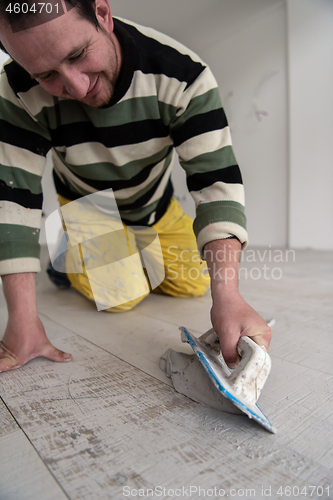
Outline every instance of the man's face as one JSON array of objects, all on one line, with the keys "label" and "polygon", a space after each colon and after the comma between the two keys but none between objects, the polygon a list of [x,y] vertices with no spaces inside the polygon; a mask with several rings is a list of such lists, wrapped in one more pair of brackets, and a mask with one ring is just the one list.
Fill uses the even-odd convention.
[{"label": "man's face", "polygon": [[97,18],[101,27],[98,32],[93,24],[83,18],[73,9],[65,15],[36,27],[13,34],[8,26],[5,30],[1,26],[1,40],[10,54],[49,94],[59,97],[76,100],[92,107],[98,108],[108,103],[113,94],[121,63],[121,49],[118,41],[113,32],[113,23],[110,10],[107,14],[108,6],[103,0],[97,0],[96,5]]}]

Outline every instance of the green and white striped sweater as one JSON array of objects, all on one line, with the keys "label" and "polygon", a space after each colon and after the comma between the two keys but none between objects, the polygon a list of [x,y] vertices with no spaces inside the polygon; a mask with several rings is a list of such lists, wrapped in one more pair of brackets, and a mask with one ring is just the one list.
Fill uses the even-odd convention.
[{"label": "green and white striped sweater", "polygon": [[94,109],[80,103],[52,97],[17,64],[10,60],[5,64],[0,81],[0,274],[40,271],[38,242],[43,198],[41,184],[46,154],[52,149],[56,192],[71,200],[112,187],[123,222],[133,225],[152,225],[164,215],[173,192],[170,177],[174,147],[187,174],[187,185],[196,205],[194,228],[200,251],[207,242],[234,235],[244,244],[247,239],[243,186],[240,172],[232,149],[229,129],[221,104],[216,82],[211,72],[198,56],[179,43],[154,30],[115,18],[115,32],[123,48],[123,68],[112,100],[108,106],[101,109]]}]

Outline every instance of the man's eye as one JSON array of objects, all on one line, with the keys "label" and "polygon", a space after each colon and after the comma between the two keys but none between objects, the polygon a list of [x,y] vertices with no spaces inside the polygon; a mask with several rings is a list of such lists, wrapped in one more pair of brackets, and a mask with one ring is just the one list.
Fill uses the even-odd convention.
[{"label": "man's eye", "polygon": [[77,60],[81,58],[84,54],[85,53],[85,49],[83,49],[80,53],[72,57],[71,56],[71,60]]},{"label": "man's eye", "polygon": [[54,72],[51,72],[43,76],[36,79],[37,81],[42,82],[50,80],[54,75]]}]

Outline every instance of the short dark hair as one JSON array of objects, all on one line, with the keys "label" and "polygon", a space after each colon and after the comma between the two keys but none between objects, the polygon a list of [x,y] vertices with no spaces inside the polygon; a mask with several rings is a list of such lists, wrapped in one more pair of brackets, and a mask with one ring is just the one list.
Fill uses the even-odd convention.
[{"label": "short dark hair", "polygon": [[[64,13],[62,5],[60,1],[56,4],[60,6],[61,12],[57,7],[57,12],[54,8],[54,15],[44,12],[43,20],[33,19],[36,13],[29,8],[35,5],[39,5],[33,0],[0,0],[0,15],[4,21],[9,24],[14,32],[22,31],[31,27],[33,27],[59,17]],[[79,14],[79,15],[93,24],[97,30],[100,28],[95,12],[95,0],[64,0],[68,11],[75,7]],[[8,5],[18,5],[17,12],[8,12]],[[8,52],[0,40],[0,49],[8,54]],[[50,0],[48,5],[52,5],[52,0]],[[28,7],[22,7],[23,5]],[[37,14],[41,16],[43,14]]]}]

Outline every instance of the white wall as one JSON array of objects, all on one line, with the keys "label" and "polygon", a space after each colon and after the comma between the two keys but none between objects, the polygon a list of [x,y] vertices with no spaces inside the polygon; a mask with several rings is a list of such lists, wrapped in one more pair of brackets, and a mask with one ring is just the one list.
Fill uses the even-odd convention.
[{"label": "white wall", "polygon": [[[250,13],[248,2],[237,1],[233,3],[234,29],[226,34],[220,33],[219,38],[202,50],[202,56],[212,65],[220,86],[223,102],[230,122],[235,150],[243,175],[246,195],[246,210],[250,243],[257,245],[284,246],[287,242],[287,142],[286,121],[287,117],[286,78],[285,6],[283,1],[253,2]],[[232,15],[221,5],[219,17]],[[217,34],[218,18],[214,27]]]},{"label": "white wall", "polygon": [[[236,156],[241,167],[246,190],[246,209],[250,242],[256,245],[287,245],[287,139],[286,124],[287,118],[285,5],[284,0],[211,0],[142,0],[138,2],[131,0],[110,0],[113,16],[121,16],[143,24],[149,25],[174,37],[198,53],[211,67],[218,81],[223,102],[231,127]],[[177,193],[188,212],[193,215],[193,203],[186,191],[184,177],[176,170],[174,177]],[[255,113],[256,109],[267,112],[267,116],[256,117]]]},{"label": "white wall", "polygon": [[333,249],[333,4],[332,0],[287,0],[288,10],[289,52],[290,138],[290,182],[289,186],[290,206],[290,216],[289,239],[291,247],[310,247],[320,249]]}]

